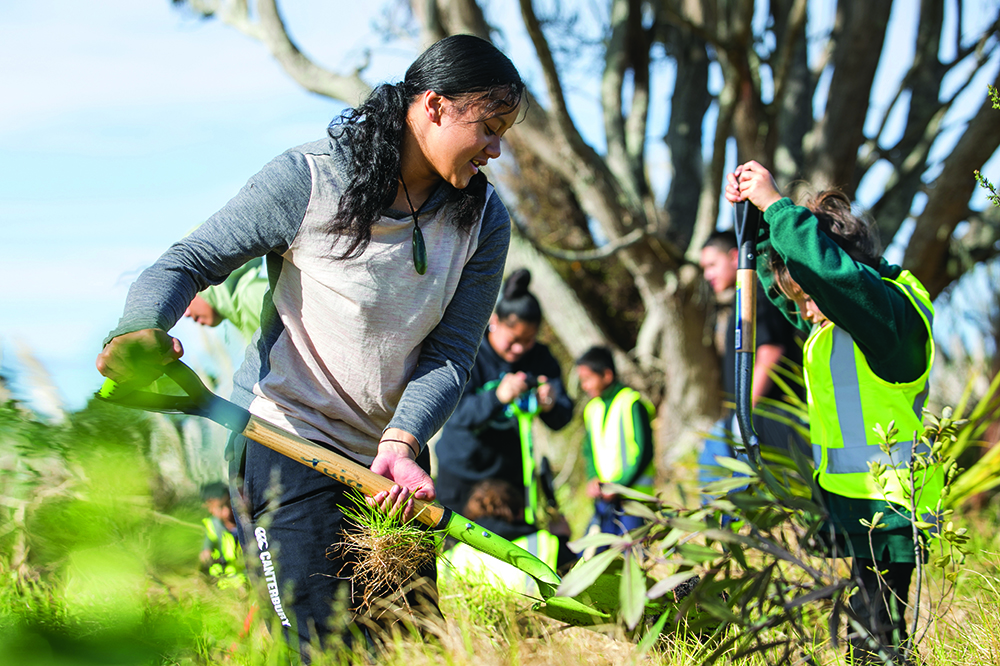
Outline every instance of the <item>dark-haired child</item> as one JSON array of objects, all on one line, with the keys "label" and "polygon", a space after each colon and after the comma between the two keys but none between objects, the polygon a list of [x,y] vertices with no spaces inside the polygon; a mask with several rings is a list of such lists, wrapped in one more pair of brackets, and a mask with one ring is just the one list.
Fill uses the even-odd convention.
[{"label": "dark-haired child", "polygon": [[[899,649],[906,643],[904,610],[917,557],[901,478],[889,472],[887,490],[880,489],[869,471],[869,462],[909,463],[914,433],[922,432],[921,419],[934,352],[932,329],[933,307],[925,287],[909,272],[887,263],[881,256],[876,231],[852,212],[850,201],[840,192],[824,192],[802,207],[781,196],[768,170],[751,160],[727,178],[726,197],[731,203],[748,200],[762,211],[769,234],[757,248],[763,258],[757,269],[770,297],[799,328],[810,331],[804,347],[804,366],[816,478],[829,514],[832,554],[852,557],[852,571],[859,588],[851,598],[851,607],[877,643]],[[916,503],[918,516],[926,521],[936,508],[942,485],[941,469],[933,466],[922,482]],[[887,427],[893,420],[901,441],[891,459],[881,450],[875,426]],[[851,640],[855,661],[875,659],[869,638],[852,632]],[[883,527],[870,532],[859,520],[871,520],[876,511],[884,513]]]},{"label": "dark-haired child", "polygon": [[572,419],[573,404],[565,391],[559,364],[546,346],[536,340],[543,313],[536,298],[529,290],[530,272],[520,268],[508,276],[482,341],[471,376],[454,413],[445,425],[435,449],[439,463],[436,484],[439,502],[460,512],[475,485],[486,478],[503,480],[525,493],[529,524],[535,524],[542,509],[536,479],[533,474],[524,474],[535,461],[525,458],[527,441],[520,434],[526,411],[536,416],[551,430],[560,430]]},{"label": "dark-haired child", "polygon": [[205,571],[217,581],[218,586],[223,588],[241,584],[245,581],[243,553],[238,540],[238,530],[230,499],[230,491],[228,485],[218,481],[202,487],[201,496],[205,507],[211,515],[203,520],[205,535],[200,561]]},{"label": "dark-haired child", "polygon": [[594,499],[594,515],[591,525],[608,534],[624,534],[642,525],[642,518],[623,513],[621,495],[603,487],[608,483],[618,484],[647,494],[653,494],[655,477],[651,421],[654,415],[653,407],[635,390],[618,381],[612,353],[607,347],[591,347],[575,363],[582,390],[591,398],[584,410],[586,433],[583,448],[588,480],[587,495]]}]

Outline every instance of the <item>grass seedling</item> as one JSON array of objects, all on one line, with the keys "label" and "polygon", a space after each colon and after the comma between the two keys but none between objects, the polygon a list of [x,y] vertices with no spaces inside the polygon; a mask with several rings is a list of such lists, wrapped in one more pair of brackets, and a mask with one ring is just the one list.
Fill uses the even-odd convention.
[{"label": "grass seedling", "polygon": [[365,496],[358,491],[351,491],[348,495],[352,505],[340,507],[356,527],[344,531],[340,542],[331,546],[347,559],[355,561],[353,577],[358,610],[367,613],[375,612],[375,605],[388,601],[400,604],[410,612],[414,612],[404,594],[420,581],[415,580],[419,571],[434,562],[437,546],[435,534],[413,521],[404,521],[399,510],[384,512],[377,507],[369,505]]}]

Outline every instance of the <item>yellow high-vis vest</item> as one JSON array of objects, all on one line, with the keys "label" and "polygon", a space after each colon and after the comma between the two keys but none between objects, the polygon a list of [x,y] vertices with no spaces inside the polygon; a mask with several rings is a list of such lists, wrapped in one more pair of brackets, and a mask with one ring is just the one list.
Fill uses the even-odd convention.
[{"label": "yellow high-vis vest", "polygon": [[[613,398],[609,408],[605,411],[605,403],[600,397],[591,399],[585,408],[584,417],[592,448],[594,465],[599,481],[603,483],[620,483],[625,469],[634,466],[640,458],[641,450],[636,438],[635,425],[632,418],[632,407],[637,402],[641,403],[652,421],[655,412],[651,404],[642,398],[638,392],[628,387],[623,387]],[[655,478],[655,467],[651,462],[630,487],[641,492],[652,494]]]},{"label": "yellow high-vis vest", "polygon": [[[813,330],[804,345],[803,353],[811,436],[817,481],[827,491],[855,499],[885,499],[908,508],[909,502],[903,491],[903,483],[909,486],[908,476],[915,438],[923,431],[922,414],[928,391],[928,379],[934,356],[934,344],[931,330],[934,310],[926,289],[909,271],[903,271],[896,279],[882,278],[897,287],[916,308],[927,329],[926,366],[920,377],[911,382],[894,383],[883,380],[872,371],[862,352],[847,332],[831,323]],[[921,472],[917,480],[917,516],[927,520],[929,512],[936,508],[943,485],[943,471],[939,464]],[[892,420],[899,432],[891,457],[882,451],[874,426],[881,425],[886,431]],[[869,463],[877,461],[888,466],[901,466],[896,470],[889,470],[884,477],[888,482],[884,492],[871,475]],[[927,451],[926,445],[918,444],[918,452]]]},{"label": "yellow high-vis vest", "polygon": [[228,587],[234,584],[239,585],[244,581],[242,552],[239,542],[229,531],[225,529],[217,518],[212,517],[203,519],[207,537],[211,544],[211,556],[213,561],[209,568],[208,573],[218,579],[218,587]]},{"label": "yellow high-vis vest", "polygon": [[[438,571],[442,578],[462,578],[487,583],[497,588],[532,595],[538,595],[537,586],[533,578],[519,569],[492,556],[481,552],[470,546],[460,542],[438,558]],[[534,555],[555,571],[558,563],[559,538],[546,530],[540,530],[516,539],[511,542]]]}]

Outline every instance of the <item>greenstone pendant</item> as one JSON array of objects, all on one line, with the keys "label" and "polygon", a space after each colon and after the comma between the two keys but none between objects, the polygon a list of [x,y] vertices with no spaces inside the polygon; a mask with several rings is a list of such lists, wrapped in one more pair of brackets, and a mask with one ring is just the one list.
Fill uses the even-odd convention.
[{"label": "greenstone pendant", "polygon": [[412,250],[414,266],[416,271],[420,276],[426,273],[428,264],[427,257],[426,247],[422,232],[417,224],[414,223],[412,238]]}]

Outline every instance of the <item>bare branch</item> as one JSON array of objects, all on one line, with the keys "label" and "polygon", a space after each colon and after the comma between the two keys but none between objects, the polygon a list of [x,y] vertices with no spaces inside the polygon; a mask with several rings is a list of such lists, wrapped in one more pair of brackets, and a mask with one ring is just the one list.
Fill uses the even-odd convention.
[{"label": "bare branch", "polygon": [[[625,73],[628,65],[627,42],[629,36],[630,0],[613,0],[611,4],[610,23],[610,33],[605,56],[605,65],[601,82],[601,96],[609,165],[613,173],[620,178],[625,177],[627,182],[631,180],[626,158],[625,136],[622,101]],[[637,193],[633,191],[631,195],[637,199]]]},{"label": "bare branch", "polygon": [[520,0],[521,9],[526,28],[534,46],[538,58],[541,65],[551,106],[550,113],[554,120],[554,124],[564,136],[568,145],[575,146],[582,141],[568,110],[563,92],[563,87],[550,49],[532,5],[532,0]]},{"label": "bare branch", "polygon": [[[601,88],[607,148],[607,161],[612,171],[625,187],[635,206],[639,206],[646,192],[643,158],[644,154],[646,119],[648,114],[649,44],[641,25],[642,6],[638,0],[613,0],[611,14],[611,34],[606,51],[606,61]],[[631,107],[626,120],[622,109],[626,74],[630,67],[633,74],[633,90]]]},{"label": "bare branch", "polygon": [[422,25],[422,38],[425,48],[449,35],[456,34],[473,34],[484,39],[490,39],[490,28],[486,21],[481,8],[475,0],[410,0],[411,9]]},{"label": "bare branch", "polygon": [[289,37],[274,0],[258,0],[259,23],[263,42],[289,75],[307,90],[355,105],[365,98],[372,88],[362,80],[358,71],[348,76],[336,74],[317,65],[303,54]]},{"label": "bare branch", "polygon": [[853,195],[856,159],[860,147],[865,140],[863,129],[868,105],[858,103],[858,99],[868,99],[884,41],[890,8],[890,3],[868,3],[864,0],[847,0],[838,4],[836,38],[833,56],[834,67],[826,109],[815,131],[818,139],[811,151],[811,167],[807,176],[818,188],[839,187],[845,189],[849,197]]},{"label": "bare branch", "polygon": [[661,4],[659,13],[667,23],[674,25],[683,30],[697,36],[704,41],[717,47],[721,48],[723,40],[719,35],[709,30],[703,22],[698,22],[676,11],[671,3],[665,2]]},{"label": "bare branch", "polygon": [[[911,267],[927,288],[932,298],[959,274],[958,267],[948,267],[948,240],[967,213],[967,203],[977,183],[971,176],[973,170],[980,167],[1000,146],[1000,129],[992,113],[991,101],[987,98],[969,124],[961,139],[945,160],[941,173],[928,188],[927,204],[917,220],[916,229],[904,255],[904,266]],[[1000,85],[999,75],[993,85]]]},{"label": "bare branch", "polygon": [[543,246],[538,240],[534,238],[527,224],[516,213],[511,213],[511,220],[526,240],[539,252],[549,257],[566,261],[586,261],[604,259],[612,256],[624,249],[636,244],[647,236],[645,230],[638,228],[617,239],[599,248],[592,250],[565,250],[547,247]]},{"label": "bare branch", "polygon": [[774,87],[774,100],[780,100],[784,98],[784,93],[792,70],[793,56],[796,49],[800,34],[806,22],[806,0],[795,0],[785,30],[785,34],[775,60],[777,66],[773,67]]}]

